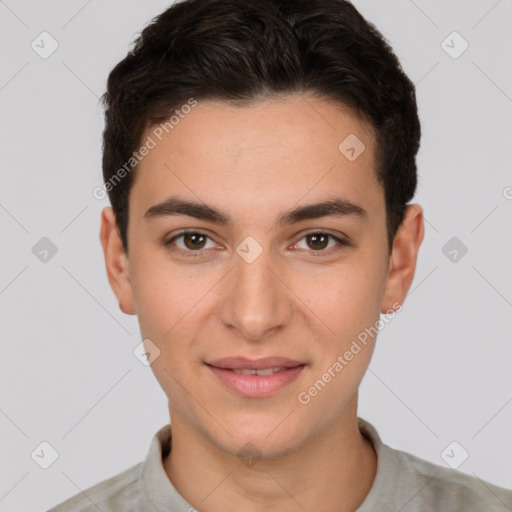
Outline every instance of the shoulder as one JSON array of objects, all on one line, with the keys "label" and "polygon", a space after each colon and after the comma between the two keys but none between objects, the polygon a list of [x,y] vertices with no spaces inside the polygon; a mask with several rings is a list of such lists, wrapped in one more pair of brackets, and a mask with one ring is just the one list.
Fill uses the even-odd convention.
[{"label": "shoulder", "polygon": [[99,508],[103,512],[129,512],[137,510],[137,502],[141,493],[140,488],[140,474],[142,470],[143,463],[141,462],[120,473],[97,484],[64,501],[47,512],[97,512]]},{"label": "shoulder", "polygon": [[479,478],[454,469],[435,464],[409,453],[398,450],[393,450],[400,463],[404,485],[410,484],[409,494],[403,495],[409,498],[408,508],[407,505],[403,510],[442,510],[447,512],[464,510],[466,512],[504,512],[512,510],[512,491],[492,484]]},{"label": "shoulder", "polygon": [[471,475],[458,470],[430,462],[413,454],[392,447],[383,443],[375,427],[370,423],[358,417],[359,428],[364,435],[371,440],[377,453],[377,472],[373,485],[358,512],[397,512],[436,512],[441,510],[445,512],[512,512],[512,490],[499,487],[481,479],[476,474]]}]

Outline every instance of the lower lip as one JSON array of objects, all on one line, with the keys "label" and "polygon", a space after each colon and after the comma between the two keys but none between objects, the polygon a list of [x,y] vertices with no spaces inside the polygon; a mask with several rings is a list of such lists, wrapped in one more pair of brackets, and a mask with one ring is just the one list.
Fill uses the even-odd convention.
[{"label": "lower lip", "polygon": [[285,369],[274,373],[270,375],[244,374],[240,374],[236,373],[232,370],[219,368],[213,366],[207,365],[210,370],[228,387],[232,390],[246,397],[264,397],[269,396],[282,389],[294,380],[304,368],[304,365]]}]

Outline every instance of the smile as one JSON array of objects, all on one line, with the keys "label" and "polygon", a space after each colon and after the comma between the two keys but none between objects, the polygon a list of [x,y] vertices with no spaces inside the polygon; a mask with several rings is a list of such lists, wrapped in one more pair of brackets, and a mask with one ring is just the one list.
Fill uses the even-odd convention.
[{"label": "smile", "polygon": [[293,382],[303,370],[306,365],[302,362],[279,357],[271,357],[254,360],[237,357],[232,357],[206,363],[207,368],[215,375],[224,388],[238,395],[255,398],[267,397],[275,394]]}]

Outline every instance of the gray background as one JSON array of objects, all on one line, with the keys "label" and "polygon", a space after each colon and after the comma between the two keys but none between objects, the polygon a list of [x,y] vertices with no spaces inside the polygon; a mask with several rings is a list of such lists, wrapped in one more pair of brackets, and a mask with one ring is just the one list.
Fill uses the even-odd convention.
[{"label": "gray background", "polygon": [[[100,212],[108,201],[94,199],[92,189],[101,184],[101,135],[104,115],[98,103],[110,69],[125,55],[134,36],[151,19],[170,4],[166,1],[0,1],[0,129],[1,159],[0,224],[2,255],[0,269],[1,381],[0,412],[0,511],[41,511],[144,459],[153,434],[168,421],[167,400],[148,367],[141,364],[132,351],[141,342],[136,318],[123,315],[108,285],[98,236]],[[407,73],[416,84],[423,135],[418,161],[420,178],[416,199],[425,209],[426,232],[413,285],[403,309],[381,332],[374,357],[361,387],[359,415],[375,424],[385,443],[445,466],[441,453],[454,441],[460,443],[450,455],[456,460],[465,449],[470,456],[458,469],[504,487],[512,487],[512,397],[510,323],[512,308],[512,177],[510,160],[512,105],[512,1],[356,0],[355,5],[390,41]],[[447,54],[441,43],[456,30],[470,45],[457,59]],[[60,46],[45,60],[30,45],[46,30]],[[32,452],[49,454],[39,444],[48,441],[60,455],[48,469],[42,469],[31,456]],[[44,236],[57,246],[57,253],[42,263],[31,249]],[[462,49],[462,40],[450,38],[446,42],[456,54]],[[442,249],[455,236],[457,246]],[[461,257],[461,243],[469,250]],[[457,249],[458,261],[448,252]]]}]

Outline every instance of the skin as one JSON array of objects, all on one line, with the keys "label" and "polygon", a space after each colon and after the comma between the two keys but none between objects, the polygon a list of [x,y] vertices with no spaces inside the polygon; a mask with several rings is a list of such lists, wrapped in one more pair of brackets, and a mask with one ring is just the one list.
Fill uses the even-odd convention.
[{"label": "skin", "polygon": [[[169,479],[190,504],[201,511],[354,511],[363,502],[374,481],[377,464],[375,450],[356,428],[358,388],[372,357],[375,337],[305,406],[297,400],[298,393],[308,390],[366,328],[375,325],[381,313],[389,313],[402,305],[413,280],[418,251],[424,236],[423,209],[417,204],[409,206],[389,256],[386,234],[384,191],[374,172],[374,140],[369,125],[346,107],[303,94],[263,100],[251,106],[235,107],[219,101],[201,101],[140,163],[129,198],[128,257],[123,250],[111,207],[102,210],[101,238],[109,281],[123,312],[138,315],[143,340],[150,339],[161,351],[151,368],[168,398],[173,437],[171,454],[162,462]],[[228,356],[264,357],[276,355],[306,362],[306,366],[293,383],[265,398],[244,398],[225,388],[204,362]],[[349,200],[367,210],[364,218],[351,215],[306,220],[281,228],[274,224],[281,211],[324,200],[335,195]],[[145,219],[146,210],[172,195],[205,203],[232,215],[234,224],[228,227],[184,215]],[[355,134],[367,147],[355,161],[349,161],[337,148],[349,134]],[[238,255],[236,248],[249,235],[261,245],[262,254],[250,264]],[[198,245],[182,236],[169,247],[162,243],[187,227],[209,236]],[[321,229],[352,242],[340,247],[334,239],[316,241],[306,236]],[[250,442],[256,458],[250,464],[236,454]],[[173,254],[171,247],[191,252],[203,251],[202,257]]]}]

